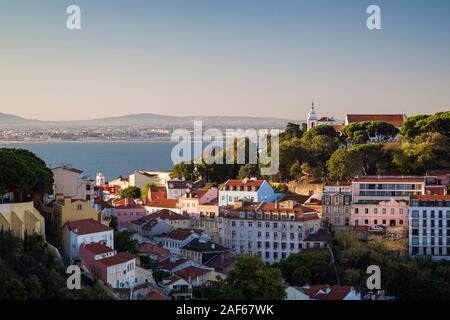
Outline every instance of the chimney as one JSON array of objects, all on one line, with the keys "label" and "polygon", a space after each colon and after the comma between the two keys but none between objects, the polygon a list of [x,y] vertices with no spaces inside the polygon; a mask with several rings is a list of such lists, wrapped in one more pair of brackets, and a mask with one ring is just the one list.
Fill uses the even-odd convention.
[{"label": "chimney", "polygon": [[125,206],[128,207],[129,205],[129,199],[127,198],[125,198]]},{"label": "chimney", "polygon": [[244,205],[243,201],[236,201],[234,205],[234,208],[237,209],[242,208]]}]

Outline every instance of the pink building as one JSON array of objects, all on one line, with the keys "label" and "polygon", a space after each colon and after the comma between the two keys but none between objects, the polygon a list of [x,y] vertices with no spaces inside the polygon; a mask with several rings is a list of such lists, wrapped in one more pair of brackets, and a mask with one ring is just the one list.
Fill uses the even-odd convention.
[{"label": "pink building", "polygon": [[[208,216],[210,212],[201,212],[201,209],[209,211],[218,212],[218,204],[214,202],[218,197],[218,188],[212,188],[207,190],[205,189],[191,190],[193,191],[188,192],[179,198],[179,207],[182,214],[187,214],[191,217],[195,219],[200,218],[201,213]],[[217,206],[217,210],[211,209],[211,202]]]},{"label": "pink building", "polygon": [[84,266],[88,268],[91,273],[96,275],[102,281],[109,284],[114,288],[133,288],[136,280],[135,273],[136,263],[135,258],[128,254],[123,252],[119,253],[116,251],[101,243],[92,243],[90,244],[82,244],[80,248],[80,257]]},{"label": "pink building", "polygon": [[129,222],[136,220],[146,215],[146,211],[145,209],[143,200],[139,199],[123,199],[113,203],[113,207],[111,211],[111,215],[117,217],[118,227],[120,231],[127,228]]},{"label": "pink building", "polygon": [[408,202],[404,201],[392,199],[388,201],[381,201],[377,203],[365,203],[361,202],[353,204],[352,209],[352,225],[357,226],[365,226],[372,227],[376,225],[381,225],[385,227],[392,226],[408,226],[408,209],[409,207]]}]

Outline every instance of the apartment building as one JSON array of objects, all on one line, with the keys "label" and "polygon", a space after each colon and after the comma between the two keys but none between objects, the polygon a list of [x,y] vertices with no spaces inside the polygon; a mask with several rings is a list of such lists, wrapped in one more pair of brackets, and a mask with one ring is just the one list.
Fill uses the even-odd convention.
[{"label": "apartment building", "polygon": [[83,171],[66,165],[63,165],[52,169],[54,180],[54,190],[55,194],[61,194],[72,199],[84,200],[89,201],[93,201],[94,197],[94,191],[95,181],[86,177],[82,176]]},{"label": "apartment building", "polygon": [[320,226],[320,219],[316,211],[310,208],[300,205],[294,201],[290,200],[286,201],[273,203],[266,202],[258,203],[248,203],[238,202],[233,206],[228,206],[220,209],[218,222],[221,245],[232,249],[238,253],[243,254],[259,254],[265,263],[274,263],[286,258],[292,253],[298,252],[302,250],[302,240],[309,234],[318,230]]},{"label": "apartment building", "polygon": [[409,210],[409,222],[410,226],[409,233],[409,252],[410,256],[431,256],[433,260],[450,260],[450,195],[420,195],[411,197],[411,204]]},{"label": "apartment building", "polygon": [[351,224],[354,226],[367,226],[371,228],[375,226],[391,227],[400,226],[408,226],[408,217],[409,201],[391,199],[388,201],[381,201],[377,203],[364,203],[362,202],[353,204],[352,211]]},{"label": "apartment building", "polygon": [[352,189],[353,203],[377,203],[381,201],[389,201],[390,199],[399,200],[404,200],[409,201],[409,196],[425,194],[425,176],[356,176],[352,183]]},{"label": "apartment building", "polygon": [[336,181],[334,182],[328,182],[324,187],[322,201],[322,220],[326,225],[339,226],[350,226],[351,222],[351,213],[352,195],[351,182]]}]

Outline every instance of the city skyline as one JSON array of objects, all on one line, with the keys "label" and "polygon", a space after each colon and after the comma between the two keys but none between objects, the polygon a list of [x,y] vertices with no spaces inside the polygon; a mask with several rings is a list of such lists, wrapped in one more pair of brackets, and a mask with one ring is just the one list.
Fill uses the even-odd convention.
[{"label": "city skyline", "polygon": [[[125,4],[118,1],[98,1],[94,3],[82,0],[74,3],[81,7],[82,31],[66,30],[66,8],[75,1],[55,1],[0,3],[0,35],[2,46],[0,63],[4,76],[0,78],[0,112],[41,120],[81,120],[130,114],[149,113],[180,116],[257,116],[305,120],[313,99],[320,115],[343,119],[346,113],[381,113],[428,114],[449,110],[450,92],[447,87],[450,80],[450,41],[446,33],[450,27],[450,2],[436,0],[431,7],[426,1],[342,1],[338,4],[334,1],[229,1],[225,4],[214,1],[132,1]],[[379,5],[382,13],[382,30],[371,31],[366,28],[367,8],[371,4]]]}]

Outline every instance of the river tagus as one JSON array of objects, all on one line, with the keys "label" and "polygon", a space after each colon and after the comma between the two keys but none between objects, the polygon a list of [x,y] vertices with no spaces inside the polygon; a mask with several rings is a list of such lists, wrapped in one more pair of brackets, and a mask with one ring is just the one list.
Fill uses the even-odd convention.
[{"label": "river tagus", "polygon": [[0,143],[0,148],[23,148],[31,151],[46,162],[47,166],[52,168],[63,164],[70,165],[78,169],[83,170],[85,175],[94,179],[97,172],[102,172],[109,181],[119,176],[127,176],[137,170],[170,170],[173,166],[171,159],[172,148],[176,145],[176,142],[34,142],[32,143]]}]

